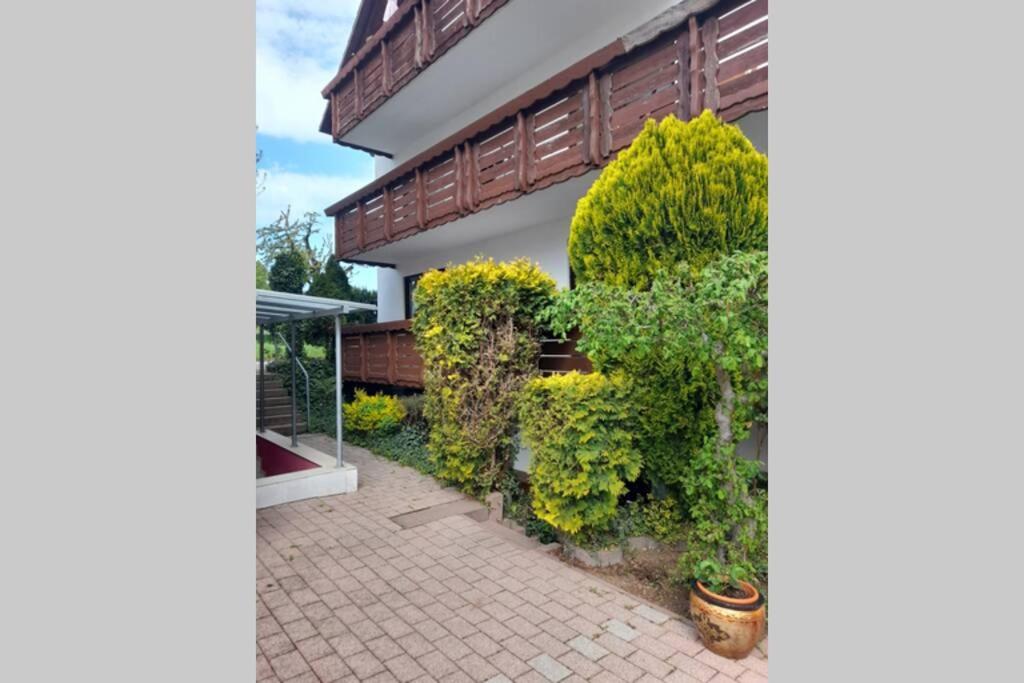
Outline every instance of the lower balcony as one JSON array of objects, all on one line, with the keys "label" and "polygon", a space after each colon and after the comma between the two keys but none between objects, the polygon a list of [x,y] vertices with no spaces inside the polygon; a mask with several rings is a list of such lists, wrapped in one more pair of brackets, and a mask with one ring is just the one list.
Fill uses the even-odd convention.
[{"label": "lower balcony", "polygon": [[[423,360],[416,350],[410,319],[390,322],[342,327],[342,373],[345,381],[423,389]],[[589,372],[593,369],[587,357],[576,350],[575,334],[565,341],[547,338],[543,340],[538,366],[542,374],[562,373],[572,371]]]}]

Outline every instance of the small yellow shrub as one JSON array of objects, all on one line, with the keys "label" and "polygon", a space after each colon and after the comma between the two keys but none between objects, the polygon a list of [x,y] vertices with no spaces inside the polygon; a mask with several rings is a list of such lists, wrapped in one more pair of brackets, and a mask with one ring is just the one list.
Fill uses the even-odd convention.
[{"label": "small yellow shrub", "polygon": [[398,398],[385,395],[368,395],[363,389],[356,389],[354,400],[343,405],[344,429],[359,433],[386,432],[396,430],[406,415],[406,409]]}]

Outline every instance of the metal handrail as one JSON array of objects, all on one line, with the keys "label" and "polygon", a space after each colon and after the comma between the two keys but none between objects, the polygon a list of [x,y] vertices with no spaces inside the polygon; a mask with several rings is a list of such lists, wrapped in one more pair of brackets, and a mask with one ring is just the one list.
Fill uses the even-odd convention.
[{"label": "metal handrail", "polygon": [[310,406],[310,390],[309,377],[308,373],[296,354],[288,343],[285,337],[279,332],[276,333],[284,345],[305,377],[306,391],[307,415],[307,426],[306,424],[307,432],[310,428],[311,417]]}]

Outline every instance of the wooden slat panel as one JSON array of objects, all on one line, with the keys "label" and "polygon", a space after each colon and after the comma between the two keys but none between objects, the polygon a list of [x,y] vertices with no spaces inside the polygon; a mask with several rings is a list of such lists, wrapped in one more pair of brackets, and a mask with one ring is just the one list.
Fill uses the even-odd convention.
[{"label": "wooden slat panel", "polygon": [[409,15],[389,39],[390,63],[392,90],[396,90],[404,84],[406,77],[410,77],[416,68],[416,36],[415,15]]},{"label": "wooden slat panel", "polygon": [[650,116],[655,111],[669,105],[674,105],[678,98],[678,90],[673,87],[667,87],[652,95],[637,100],[627,106],[613,112],[611,118],[611,125],[614,139],[618,133],[617,129],[634,122],[639,119],[641,122]]},{"label": "wooden slat panel", "polygon": [[721,62],[731,55],[766,39],[768,34],[768,22],[767,17],[762,21],[747,28],[727,38],[723,39],[720,26],[720,35],[717,49]]},{"label": "wooden slat panel", "polygon": [[720,35],[725,36],[768,14],[768,0],[756,0],[741,9],[735,11],[731,10],[736,7],[736,2],[716,8],[719,19]]},{"label": "wooden slat panel", "polygon": [[[619,109],[639,99],[646,97],[663,88],[676,88],[676,82],[678,78],[678,64],[674,61],[664,64],[658,64],[642,78],[635,81],[629,85],[618,89],[612,89],[611,102],[613,109]],[[613,76],[613,87],[616,81]]]},{"label": "wooden slat panel", "polygon": [[336,215],[336,230],[342,240],[338,244],[339,253],[347,254],[351,253],[359,248],[358,239],[358,210],[354,207],[348,211]]},{"label": "wooden slat panel", "polygon": [[377,50],[365,63],[361,70],[362,77],[361,90],[362,107],[364,111],[375,106],[385,98],[383,74],[383,62],[380,50]]},{"label": "wooden slat panel", "polygon": [[585,84],[581,83],[568,91],[554,96],[537,107],[533,118],[531,148],[531,157],[533,165],[533,182],[540,180],[571,167],[587,163],[588,149],[584,144],[583,127],[583,88]]},{"label": "wooden slat panel", "polygon": [[370,248],[385,241],[384,208],[383,193],[379,192],[363,203],[363,249]]},{"label": "wooden slat panel", "polygon": [[667,65],[674,64],[676,59],[674,41],[655,42],[633,53],[614,70],[615,74],[614,79],[616,89],[624,87],[648,74],[651,70]]},{"label": "wooden slat panel", "polygon": [[733,79],[721,86],[721,96],[720,109],[726,108],[744,100],[760,96],[768,92],[768,66]]},{"label": "wooden slat panel", "polygon": [[432,20],[433,24],[433,47],[436,52],[442,51],[458,40],[465,28],[463,21],[465,17],[465,5],[464,0],[437,0],[431,3],[433,14]]},{"label": "wooden slat panel", "polygon": [[454,154],[449,154],[445,159],[429,168],[424,174],[424,178],[426,205],[426,220],[430,222],[456,212],[457,210],[455,200],[457,184],[457,177],[455,173]]},{"label": "wooden slat panel", "polygon": [[768,44],[764,43],[738,56],[734,57],[728,61],[720,64],[718,72],[718,82],[720,86],[732,79],[743,74],[743,73],[760,65],[768,62]]}]

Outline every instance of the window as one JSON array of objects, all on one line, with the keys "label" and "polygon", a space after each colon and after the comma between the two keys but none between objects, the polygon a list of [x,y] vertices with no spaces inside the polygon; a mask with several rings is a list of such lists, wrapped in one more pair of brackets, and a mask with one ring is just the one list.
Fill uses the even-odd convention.
[{"label": "window", "polygon": [[[413,293],[417,283],[423,272],[404,277],[404,285],[405,315],[406,319],[411,319],[415,311],[415,306],[413,298]],[[439,268],[435,270],[443,271],[445,268]]]},{"label": "window", "polygon": [[414,312],[413,292],[417,282],[423,273],[413,275],[404,277],[404,295],[405,319],[411,319]]}]

